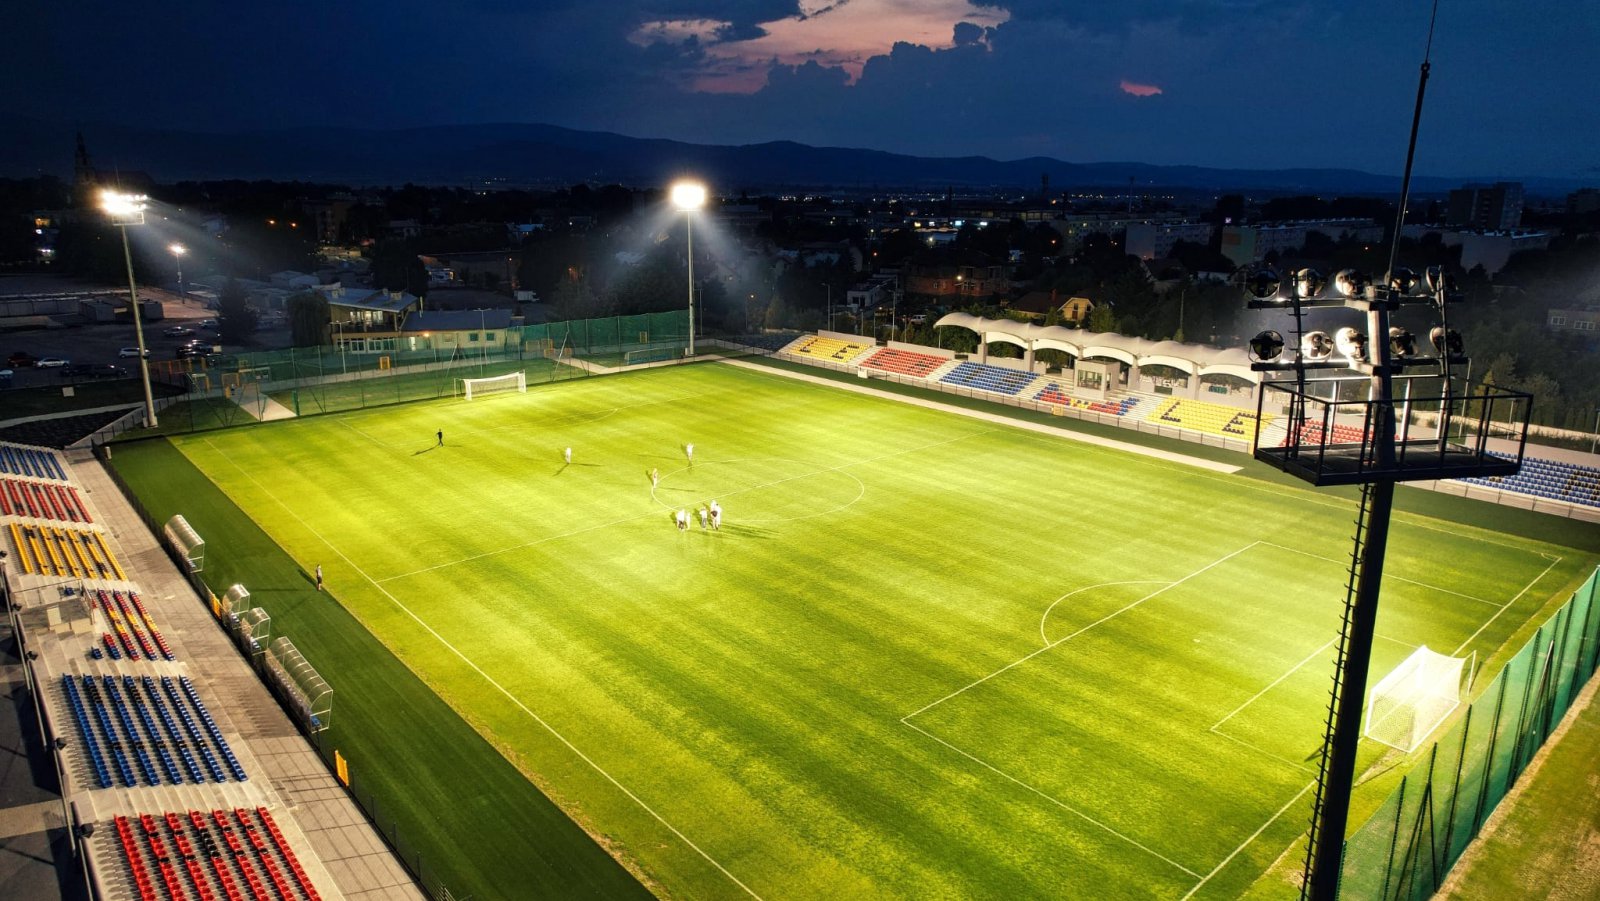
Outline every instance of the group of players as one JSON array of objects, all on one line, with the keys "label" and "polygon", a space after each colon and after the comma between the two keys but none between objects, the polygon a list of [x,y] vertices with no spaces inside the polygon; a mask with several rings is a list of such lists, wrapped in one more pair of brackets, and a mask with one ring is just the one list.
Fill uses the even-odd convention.
[{"label": "group of players", "polygon": [[[695,509],[702,529],[719,530],[722,522],[722,509],[719,503],[714,499]],[[680,509],[675,512],[673,517],[676,527],[681,531],[687,531],[691,528],[692,517],[688,509]],[[659,485],[660,477],[659,469],[653,467],[648,473],[653,490]],[[684,452],[691,468],[693,464],[694,445],[690,443],[684,446]],[[572,460],[572,447],[565,447],[562,454],[564,462],[570,466]],[[438,439],[442,442],[442,431]]]}]

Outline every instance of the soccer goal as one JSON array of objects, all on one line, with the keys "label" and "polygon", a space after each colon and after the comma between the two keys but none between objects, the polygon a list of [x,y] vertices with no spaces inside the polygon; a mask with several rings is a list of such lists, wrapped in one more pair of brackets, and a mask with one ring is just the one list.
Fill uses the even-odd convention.
[{"label": "soccer goal", "polygon": [[469,401],[477,397],[490,394],[512,391],[521,393],[526,391],[526,378],[525,371],[518,371],[499,376],[480,378],[457,378],[457,393]]},{"label": "soccer goal", "polygon": [[1474,670],[1476,652],[1465,658],[1447,656],[1421,646],[1371,690],[1366,708],[1365,736],[1408,753],[1416,749],[1459,705],[1464,690],[1470,690],[1470,683],[1463,687],[1463,673],[1469,679]]}]

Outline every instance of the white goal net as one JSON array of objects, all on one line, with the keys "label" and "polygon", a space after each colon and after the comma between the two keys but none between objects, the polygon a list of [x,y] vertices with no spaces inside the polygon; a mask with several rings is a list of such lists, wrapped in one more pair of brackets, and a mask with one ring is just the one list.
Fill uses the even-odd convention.
[{"label": "white goal net", "polygon": [[524,370],[499,376],[480,378],[464,378],[458,379],[459,392],[469,401],[480,396],[511,391],[526,392],[526,378]]},{"label": "white goal net", "polygon": [[1371,690],[1366,708],[1365,736],[1408,753],[1414,750],[1459,706],[1463,689],[1463,673],[1471,674],[1475,654],[1468,658],[1450,657],[1421,646]]}]

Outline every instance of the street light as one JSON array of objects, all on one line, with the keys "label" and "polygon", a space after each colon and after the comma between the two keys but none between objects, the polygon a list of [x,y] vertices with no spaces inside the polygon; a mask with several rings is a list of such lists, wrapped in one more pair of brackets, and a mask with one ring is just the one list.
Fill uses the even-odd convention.
[{"label": "street light", "polygon": [[157,428],[158,422],[154,406],[137,292],[127,232],[128,225],[143,225],[146,196],[124,194],[107,188],[101,195],[102,209],[110,216],[112,223],[120,227],[129,281],[131,308],[136,331],[136,342],[138,350],[147,424],[151,428]]},{"label": "street light", "polygon": [[691,357],[695,356],[695,327],[692,222],[693,213],[704,206],[708,192],[703,184],[688,181],[675,184],[671,190],[671,200],[675,207],[686,213],[686,230],[688,274],[689,333],[688,338],[687,356]]},{"label": "street light", "polygon": [[177,277],[179,293],[186,299],[186,291],[184,290],[182,269],[181,264],[182,257],[187,253],[187,248],[180,243],[174,243],[169,245],[168,250],[173,254],[177,268]]}]

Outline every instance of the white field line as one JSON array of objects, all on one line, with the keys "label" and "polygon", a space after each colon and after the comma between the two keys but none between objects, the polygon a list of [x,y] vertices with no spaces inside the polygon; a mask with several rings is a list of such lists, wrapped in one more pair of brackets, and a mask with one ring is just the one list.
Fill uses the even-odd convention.
[{"label": "white field line", "polygon": [[1166,584],[1159,580],[1130,580],[1122,581],[1105,582],[1080,588],[1063,595],[1050,604],[1041,616],[1040,627],[1041,637],[1046,647],[1051,645],[1045,630],[1046,623],[1051,612],[1062,602],[1080,593],[1106,587],[1135,584]]},{"label": "white field line", "polygon": [[1199,874],[1126,835],[1107,824],[1015,777],[941,738],[902,718],[901,723],[1001,777],[1041,798],[1151,856],[1192,877],[1201,878]]},{"label": "white field line", "polygon": [[1451,656],[1457,656],[1476,639],[1479,635],[1503,613],[1518,601],[1552,569],[1565,558],[1558,556],[1543,555],[1551,559],[1551,563],[1499,610],[1487,620],[1470,636],[1457,647]]},{"label": "white field line", "polygon": [[1210,726],[1209,731],[1215,731],[1220,726],[1239,713],[1298,671],[1307,664],[1321,655],[1338,640],[1332,639],[1314,651],[1233,710]]},{"label": "white field line", "polygon": [[1227,561],[1260,543],[1252,543],[1221,557],[1181,578],[1172,582],[1109,614],[1006,665],[924,706],[902,718],[903,722],[947,701],[1015,667],[1132,609],[1164,592],[1185,582]]},{"label": "white field line", "polygon": [[1253,834],[1249,837],[1185,894],[1180,901],[1184,901],[1191,897],[1240,853],[1244,851],[1257,838],[1302,797],[1316,783],[1312,782],[1308,784],[1303,788],[1270,818]]},{"label": "white field line", "polygon": [[[520,700],[440,634],[430,625],[364,571],[294,511],[258,482],[252,474],[223,455],[241,473],[349,566],[354,571],[386,596],[397,607],[513,704],[609,782],[750,896],[761,901],[761,897],[660,814]],[[206,442],[218,453],[222,453],[207,438]]]},{"label": "white field line", "polygon": [[[1435,584],[1413,580],[1385,573],[1384,579],[1413,585],[1497,608],[1502,608],[1506,605],[1441,587]],[[1270,542],[1262,542],[1266,545],[1286,551],[1315,559],[1348,567],[1348,561],[1327,557],[1296,548],[1274,544]]]},{"label": "white field line", "polygon": [[1310,773],[1317,772],[1302,761],[1297,761],[1265,749],[1221,730],[1213,728],[1209,730],[1210,734],[1234,743],[1262,756],[1279,762],[1298,770]]},{"label": "white field line", "polygon": [[[389,582],[524,549],[625,523],[660,516],[660,510],[652,511],[549,536],[407,572],[385,577],[380,581]],[[718,497],[730,497],[805,478],[881,461],[988,434],[995,430],[984,430],[856,461],[851,461],[834,466],[755,485],[725,493]]]}]

